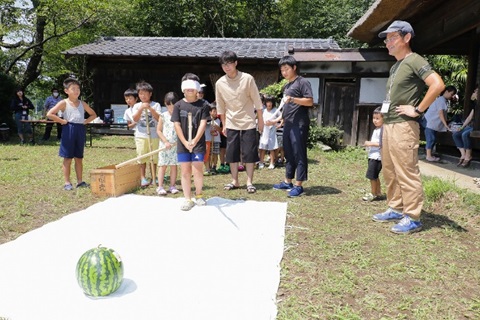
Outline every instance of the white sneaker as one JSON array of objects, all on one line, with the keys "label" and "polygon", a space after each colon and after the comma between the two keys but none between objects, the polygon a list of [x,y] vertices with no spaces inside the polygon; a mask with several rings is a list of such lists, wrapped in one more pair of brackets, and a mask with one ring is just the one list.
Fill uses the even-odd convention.
[{"label": "white sneaker", "polygon": [[274,164],[270,164],[268,168],[269,169],[274,169],[275,167],[275,165]]},{"label": "white sneaker", "polygon": [[166,195],[167,193],[167,191],[162,187],[158,187],[156,190],[157,194],[160,195]]},{"label": "white sneaker", "polygon": [[265,167],[264,163],[260,163],[258,167],[259,169],[263,169]]}]

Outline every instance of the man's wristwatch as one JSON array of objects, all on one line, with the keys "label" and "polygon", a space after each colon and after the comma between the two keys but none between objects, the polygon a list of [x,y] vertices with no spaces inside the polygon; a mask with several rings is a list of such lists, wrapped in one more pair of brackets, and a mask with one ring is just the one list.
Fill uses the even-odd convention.
[{"label": "man's wristwatch", "polygon": [[418,106],[414,108],[414,110],[419,116],[423,115],[423,112],[419,110]]}]

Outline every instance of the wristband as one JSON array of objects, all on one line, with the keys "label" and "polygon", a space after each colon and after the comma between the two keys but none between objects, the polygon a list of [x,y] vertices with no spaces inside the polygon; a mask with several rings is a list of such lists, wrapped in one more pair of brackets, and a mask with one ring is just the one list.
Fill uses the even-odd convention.
[{"label": "wristband", "polygon": [[414,110],[419,116],[423,115],[423,112],[419,110],[418,106],[417,107],[416,106]]}]

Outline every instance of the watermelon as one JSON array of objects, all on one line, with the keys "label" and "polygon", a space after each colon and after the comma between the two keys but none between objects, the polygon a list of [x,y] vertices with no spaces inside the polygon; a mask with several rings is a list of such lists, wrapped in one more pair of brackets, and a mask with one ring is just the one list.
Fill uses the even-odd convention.
[{"label": "watermelon", "polygon": [[78,261],[76,268],[76,275],[79,286],[83,289],[84,293],[89,296],[96,297],[106,296],[116,291],[121,285],[123,278],[123,264],[119,255],[114,250],[99,246],[96,248],[90,249],[83,254]]}]

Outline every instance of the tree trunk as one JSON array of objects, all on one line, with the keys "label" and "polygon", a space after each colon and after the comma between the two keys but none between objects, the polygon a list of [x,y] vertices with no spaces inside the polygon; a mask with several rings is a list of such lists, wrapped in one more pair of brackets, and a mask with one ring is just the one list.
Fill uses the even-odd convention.
[{"label": "tree trunk", "polygon": [[26,70],[19,84],[24,88],[37,79],[40,74],[40,70],[42,58],[44,51],[43,40],[44,42],[44,35],[47,17],[43,16],[37,16],[35,32],[35,38],[34,43],[40,44],[33,49],[33,53],[29,61]]}]

